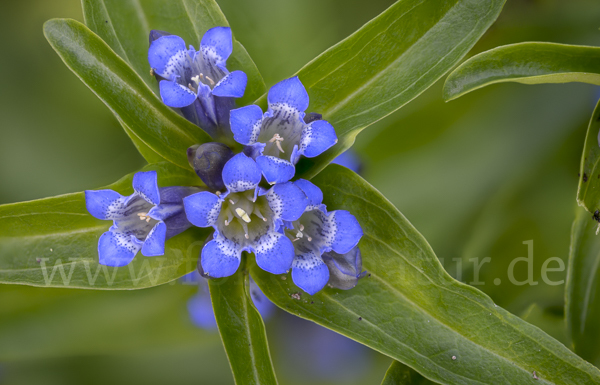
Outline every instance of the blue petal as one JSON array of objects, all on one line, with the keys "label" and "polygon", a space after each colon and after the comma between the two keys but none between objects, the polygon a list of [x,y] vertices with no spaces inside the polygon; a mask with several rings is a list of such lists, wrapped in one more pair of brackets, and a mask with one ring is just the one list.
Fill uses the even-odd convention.
[{"label": "blue petal", "polygon": [[165,243],[166,239],[167,225],[163,222],[158,222],[152,229],[146,238],[143,244],[141,251],[144,256],[148,257],[164,255],[165,251]]},{"label": "blue petal", "polygon": [[201,227],[206,227],[213,226],[217,219],[221,209],[222,201],[218,196],[210,192],[204,191],[186,197],[183,201],[186,215],[189,221],[196,226]]},{"label": "blue petal", "polygon": [[300,153],[307,157],[316,157],[337,143],[338,140],[333,126],[324,120],[317,120],[305,127],[302,133],[302,137],[300,143]]},{"label": "blue petal", "polygon": [[301,189],[291,182],[277,184],[274,186],[267,192],[266,197],[273,212],[275,219],[280,219],[284,221],[295,221],[303,214],[308,204],[308,199]]},{"label": "blue petal", "polygon": [[260,156],[256,158],[256,162],[260,168],[268,183],[272,184],[279,183],[283,183],[289,181],[295,175],[295,166],[288,161],[274,156]]},{"label": "blue petal", "polygon": [[102,220],[110,220],[115,219],[115,209],[120,211],[123,209],[126,198],[112,190],[86,190],[85,192],[86,208],[91,215]]},{"label": "blue petal", "polygon": [[224,65],[226,61],[231,54],[233,49],[232,36],[231,29],[228,27],[214,27],[207,31],[202,38],[201,43],[201,49],[204,54],[208,54],[215,63],[219,65]]},{"label": "blue petal", "polygon": [[247,75],[242,71],[233,71],[220,80],[215,86],[212,91],[213,95],[221,97],[233,97],[238,98],[243,96],[244,94],[247,83]]},{"label": "blue petal", "polygon": [[179,204],[162,204],[152,207],[148,213],[148,216],[156,220],[163,221],[167,220],[167,219],[181,214],[184,210],[183,201]]},{"label": "blue petal", "polygon": [[147,172],[139,172],[134,175],[133,180],[133,186],[134,190],[148,202],[154,205],[158,205],[160,202],[160,197],[159,190],[157,182],[157,171],[149,171]]},{"label": "blue petal", "polygon": [[231,192],[238,192],[245,191],[256,188],[261,179],[261,173],[260,169],[254,160],[248,157],[244,154],[240,153],[231,158],[225,165],[223,171],[223,180],[227,188]]},{"label": "blue petal", "polygon": [[186,186],[171,186],[159,188],[160,200],[160,204],[183,204],[183,198],[198,192],[202,190],[196,187]]},{"label": "blue petal", "polygon": [[319,256],[310,251],[306,253],[298,255],[294,258],[292,272],[292,278],[295,284],[310,295],[314,295],[326,285],[329,279],[329,270],[327,266]]},{"label": "blue petal", "polygon": [[261,128],[263,117],[262,109],[258,106],[254,105],[250,105],[241,108],[235,109],[230,112],[230,121],[231,129],[234,135],[234,139],[239,143],[246,145],[249,145],[255,143],[259,135]]},{"label": "blue petal", "polygon": [[261,237],[258,242],[254,245],[253,250],[255,254],[257,265],[264,270],[273,274],[284,274],[290,269],[294,258],[294,247],[292,243],[285,235],[275,232],[269,232]]},{"label": "blue petal", "polygon": [[100,238],[98,243],[99,263],[108,266],[119,267],[128,265],[134,258],[141,247],[141,243],[133,236],[127,235],[123,233],[112,231],[106,231]]},{"label": "blue petal", "polygon": [[332,212],[330,218],[335,225],[335,232],[331,246],[334,251],[339,254],[343,254],[347,253],[358,244],[363,234],[363,230],[355,217],[347,211],[343,210],[337,210]]},{"label": "blue petal", "polygon": [[309,206],[317,206],[321,204],[323,200],[323,194],[321,190],[315,185],[313,183],[303,179],[299,179],[293,183],[300,188],[305,194],[308,198],[309,202]]},{"label": "blue petal", "polygon": [[285,104],[290,106],[299,112],[303,112],[308,108],[309,102],[309,98],[305,88],[297,76],[290,78],[282,81],[274,85],[268,92],[268,102],[269,106],[279,104]]},{"label": "blue petal", "polygon": [[214,239],[204,245],[201,254],[201,265],[204,273],[213,278],[227,277],[235,273],[240,264],[241,258],[241,250],[239,250],[236,244],[217,234]]},{"label": "blue petal", "polygon": [[208,293],[200,292],[188,300],[187,306],[190,317],[194,325],[203,329],[213,330],[217,328],[217,325],[210,297]]},{"label": "blue petal", "polygon": [[161,97],[164,103],[168,106],[176,108],[182,108],[190,105],[197,99],[197,95],[189,89],[175,82],[167,80],[163,80],[159,83],[160,93]]},{"label": "blue petal", "polygon": [[159,75],[164,74],[170,59],[178,53],[187,51],[185,43],[181,37],[173,35],[163,36],[153,41],[150,46],[148,53],[148,60],[151,68],[153,68]]}]

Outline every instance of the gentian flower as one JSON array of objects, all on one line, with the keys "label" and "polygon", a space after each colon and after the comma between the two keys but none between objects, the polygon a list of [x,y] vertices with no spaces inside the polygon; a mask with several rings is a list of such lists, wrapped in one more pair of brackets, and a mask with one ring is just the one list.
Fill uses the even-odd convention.
[{"label": "gentian flower", "polygon": [[232,275],[239,267],[242,251],[251,251],[255,253],[257,265],[264,270],[276,274],[282,274],[290,269],[294,256],[294,247],[291,241],[278,231],[281,227],[284,221],[295,221],[301,216],[308,204],[307,198],[300,188],[290,182],[276,185],[267,191],[258,186],[261,179],[261,172],[256,162],[241,152],[229,160],[223,168],[223,181],[227,189],[225,193],[200,192],[184,199],[185,211],[190,222],[199,227],[215,227],[213,239],[206,243],[201,252],[200,266],[204,274],[216,278]]},{"label": "gentian flower", "polygon": [[160,31],[152,31],[150,37],[152,41],[148,53],[148,59],[153,72],[161,78],[159,84],[161,98],[166,105],[180,109],[186,118],[199,126],[215,139],[230,138],[229,113],[235,106],[234,98],[243,97],[248,79],[243,71],[228,72],[226,62],[233,49],[231,29],[227,27],[214,27],[206,32],[202,38],[199,52],[192,45],[187,49],[184,41],[181,37]]},{"label": "gentian flower", "polygon": [[98,245],[99,260],[100,264],[117,267],[124,266],[130,263],[140,249],[145,257],[164,255],[166,240],[182,232],[191,226],[185,215],[183,204],[183,198],[188,195],[199,192],[200,188],[178,186],[159,188],[157,182],[157,171],[137,172],[133,178],[134,193],[129,196],[123,196],[112,190],[85,191],[86,207],[90,214],[101,220],[113,220],[114,224],[100,237]]},{"label": "gentian flower", "polygon": [[333,251],[323,253],[322,258],[329,270],[329,280],[327,285],[337,289],[348,290],[356,286],[359,279],[364,277],[367,272],[362,270],[362,264],[361,253],[358,247],[355,247],[347,253],[343,254],[339,254]]},{"label": "gentian flower", "polygon": [[232,110],[230,119],[231,129],[236,141],[247,146],[245,151],[258,163],[267,181],[272,184],[289,181],[295,175],[295,165],[301,156],[312,157],[318,156],[337,142],[337,137],[334,129],[326,120],[317,120],[306,123],[303,119],[309,104],[309,96],[297,76],[282,81],[273,86],[268,93],[268,110],[264,115],[260,107],[252,105]]},{"label": "gentian flower", "polygon": [[314,295],[326,285],[330,279],[330,270],[322,258],[323,253],[333,251],[339,254],[349,253],[358,243],[363,234],[362,228],[354,216],[345,210],[337,210],[328,213],[324,204],[322,204],[323,194],[319,188],[307,180],[300,179],[294,183],[308,196],[309,203],[303,215],[296,221],[287,222],[285,226],[285,233],[295,246],[295,256],[292,267],[292,278],[295,284],[310,295]]},{"label": "gentian flower", "polygon": [[[187,303],[188,312],[193,323],[200,328],[208,330],[213,330],[217,328],[216,320],[214,314],[208,284],[208,280],[200,275],[197,271],[195,271],[181,278],[185,284],[193,283],[198,285],[198,293],[189,299]],[[250,276],[250,295],[255,306],[265,321],[274,313],[275,305],[269,301]]]}]

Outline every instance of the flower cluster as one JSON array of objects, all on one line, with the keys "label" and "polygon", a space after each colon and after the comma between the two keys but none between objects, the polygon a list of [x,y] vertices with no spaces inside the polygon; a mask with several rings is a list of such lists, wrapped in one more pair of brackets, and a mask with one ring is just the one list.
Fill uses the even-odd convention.
[{"label": "flower cluster", "polygon": [[[211,227],[214,232],[201,251],[198,267],[204,277],[217,278],[229,276],[237,272],[244,251],[254,253],[257,266],[273,274],[285,274],[291,270],[294,283],[312,296],[327,285],[344,289],[352,288],[363,275],[360,252],[357,245],[363,234],[360,224],[352,214],[345,210],[327,211],[321,190],[309,181],[301,179],[294,181],[295,167],[301,157],[316,157],[337,143],[335,129],[317,113],[306,114],[309,104],[308,93],[298,77],[283,80],[269,89],[267,112],[254,104],[236,109],[235,98],[243,97],[248,77],[241,71],[229,72],[225,64],[232,51],[232,36],[229,27],[215,27],[205,33],[198,52],[191,46],[187,49],[182,38],[160,31],[151,31],[148,58],[153,73],[159,81],[160,96],[166,105],[179,109],[184,116],[211,135],[215,142],[190,147],[187,154],[189,163],[207,187],[203,189],[191,187],[157,187],[156,172],[140,172],[134,176],[134,194],[126,198],[111,190],[86,191],[86,200],[89,212],[98,218],[114,220],[114,225],[99,240],[100,263],[120,267],[130,262],[140,249],[145,256],[162,255],[164,251],[165,240],[190,226]],[[226,145],[234,142],[244,147],[237,155]]]}]

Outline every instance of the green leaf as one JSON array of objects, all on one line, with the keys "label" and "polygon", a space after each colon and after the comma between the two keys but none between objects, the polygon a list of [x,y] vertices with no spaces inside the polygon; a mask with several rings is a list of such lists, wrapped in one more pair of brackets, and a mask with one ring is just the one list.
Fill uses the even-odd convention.
[{"label": "green leaf", "polygon": [[577,197],[578,204],[586,208],[590,213],[594,213],[600,209],[600,148],[599,144],[600,120],[600,101],[599,101],[590,120],[581,159]]},{"label": "green leaf", "polygon": [[[328,209],[346,209],[355,214],[365,233],[360,244],[363,257],[363,266],[369,273],[353,290],[343,291],[326,288],[311,298],[291,283],[290,277],[284,280],[252,265],[252,276],[268,298],[286,311],[315,322],[358,341],[411,367],[431,380],[445,384],[584,384],[600,383],[600,371],[577,356],[563,345],[540,330],[494,304],[489,297],[475,288],[456,281],[445,272],[428,243],[398,210],[375,189],[351,171],[333,164],[312,181],[322,189]],[[534,379],[534,370],[539,380]]]},{"label": "green leaf", "polygon": [[259,312],[255,307],[251,297],[248,271],[242,265],[240,270],[230,277],[218,279],[210,279],[209,284],[211,299],[218,327],[232,370],[236,384],[259,384],[263,385],[277,384],[268,346],[264,323]]},{"label": "green leaf", "polygon": [[[309,178],[315,175],[337,156],[352,145],[356,136],[361,130],[395,111],[422,93],[460,61],[496,19],[506,0],[400,0],[349,37],[324,52],[301,69],[298,73],[310,96],[310,111],[318,112],[334,126],[339,140],[338,144],[318,158],[304,159],[297,167],[299,176]],[[259,102],[264,106],[266,97]]]},{"label": "green leaf", "polygon": [[404,365],[397,361],[393,361],[386,373],[381,385],[417,385],[434,384],[434,383],[426,379],[412,369]]},{"label": "green leaf", "polygon": [[[0,283],[23,284],[35,286],[98,289],[135,289],[159,285],[173,280],[195,269],[199,252],[208,234],[207,230],[194,227],[167,241],[165,256],[145,257],[139,253],[130,265],[122,267],[107,267],[98,263],[97,245],[99,237],[112,225],[112,221],[101,221],[91,216],[86,209],[84,193],[80,192],[37,200],[0,206]],[[193,173],[168,163],[145,166],[144,171],[158,170],[159,186],[184,185],[196,185],[199,178]],[[132,193],[132,173],[106,188],[114,190],[124,195]]]},{"label": "green leaf", "polygon": [[526,84],[534,84],[579,82],[600,85],[600,48],[596,47],[569,45],[539,42],[528,42],[503,46],[481,53],[471,58],[462,64],[449,75],[445,84],[443,94],[445,100],[453,100],[467,93],[491,84],[506,82],[514,82]]},{"label": "green leaf", "polygon": [[[84,19],[87,26],[109,44],[117,54],[131,65],[147,84],[156,85],[154,77],[150,75],[150,69],[147,58],[150,30],[154,29],[166,31],[181,37],[189,44],[193,45],[198,49],[202,37],[207,30],[216,26],[228,26],[228,22],[217,4],[214,0],[150,0],[146,1],[132,0],[82,0]],[[241,106],[253,101],[265,92],[265,84],[256,66],[243,46],[234,37],[233,52],[228,61],[228,70],[243,70],[248,75],[248,83],[244,97],[238,100]]]},{"label": "green leaf", "polygon": [[571,243],[567,276],[565,309],[567,324],[575,352],[585,359],[596,364],[600,364],[600,330],[597,325],[600,318],[600,261],[600,236],[595,234],[599,224],[592,219],[590,214],[583,209],[579,209],[572,228]]},{"label": "green leaf", "polygon": [[191,145],[211,141],[210,137],[198,127],[187,121],[161,102],[140,77],[97,36],[81,23],[66,19],[53,19],[44,24],[44,33],[51,45],[65,63],[111,110],[123,124],[127,131],[130,130],[143,144],[163,158],[181,167],[189,169],[186,151]]},{"label": "green leaf", "polygon": [[186,301],[198,291],[197,285],[161,285],[145,290],[133,290],[107,291],[40,288],[15,285],[0,285],[0,301],[3,305],[0,309],[0,358],[3,362],[19,360],[45,359],[52,357],[90,356],[133,353],[141,354],[148,349],[205,346],[214,348],[221,344],[215,333],[208,332],[194,326],[185,315]]}]

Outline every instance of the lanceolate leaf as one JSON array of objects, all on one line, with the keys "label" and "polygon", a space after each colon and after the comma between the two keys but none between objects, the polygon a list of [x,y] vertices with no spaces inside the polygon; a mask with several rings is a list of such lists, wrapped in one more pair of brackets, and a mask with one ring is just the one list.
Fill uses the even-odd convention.
[{"label": "lanceolate leaf", "polygon": [[388,370],[385,376],[381,385],[423,385],[436,384],[426,379],[412,369],[404,365],[397,361],[393,361]]},{"label": "lanceolate leaf", "polygon": [[[112,225],[111,221],[97,220],[87,212],[83,192],[37,200],[0,206],[0,283],[23,284],[37,286],[100,289],[134,289],[154,286],[171,281],[195,269],[199,252],[207,235],[207,231],[195,227],[167,241],[165,256],[145,257],[139,253],[130,265],[118,268],[99,265],[97,246],[99,237]],[[158,170],[159,186],[182,185],[196,185],[200,179],[193,173],[166,162],[147,166],[143,170]],[[124,195],[133,193],[131,185],[133,173],[106,188],[112,189]]]},{"label": "lanceolate leaf", "polygon": [[571,244],[567,277],[565,310],[568,328],[575,352],[587,360],[596,364],[600,364],[600,329],[597,324],[600,317],[600,236],[596,235],[598,224],[586,210],[579,209],[572,229]]},{"label": "lanceolate leaf", "polygon": [[210,137],[199,128],[178,115],[159,100],[141,78],[98,37],[82,24],[73,20],[55,19],[47,22],[44,27],[44,32],[49,42],[65,63],[113,112],[122,123],[145,145],[165,159],[184,168],[189,168],[186,153],[187,148],[195,144],[210,141]]},{"label": "lanceolate leaf", "polygon": [[326,164],[353,144],[355,137],[361,130],[398,109],[422,93],[461,60],[481,36],[496,19],[506,0],[400,0],[346,39],[326,51],[302,68],[298,73],[310,96],[310,111],[318,112],[335,127],[339,140],[338,144],[318,158],[304,160],[298,167],[298,173],[306,178],[310,178],[324,168]]},{"label": "lanceolate leaf", "polygon": [[255,307],[250,294],[248,271],[242,266],[238,272],[232,276],[225,278],[209,280],[211,299],[218,327],[232,370],[237,385],[250,384],[272,385],[277,383],[269,351],[264,323],[259,312]]},{"label": "lanceolate leaf", "polygon": [[[202,37],[207,30],[216,26],[229,26],[227,21],[215,0],[82,0],[85,23],[93,31],[106,41],[117,54],[131,65],[148,85],[156,84],[154,77],[150,75],[150,69],[147,58],[150,29],[162,30],[180,36],[188,43],[198,49]],[[234,51],[228,62],[228,70],[242,70],[249,76],[245,96],[238,101],[242,105],[250,103],[264,93],[265,87],[262,77],[244,47],[234,39]]]},{"label": "lanceolate leaf", "polygon": [[473,57],[462,64],[449,75],[444,87],[444,99],[449,100],[455,99],[467,93],[491,84],[506,82],[514,82],[531,84],[580,82],[600,85],[600,48],[596,47],[567,45],[541,42],[529,42],[503,46],[484,52]]},{"label": "lanceolate leaf", "polygon": [[577,197],[579,205],[585,207],[590,213],[594,213],[600,209],[600,148],[599,144],[600,140],[600,100],[594,111],[589,124],[580,165],[579,182]]},{"label": "lanceolate leaf", "polygon": [[289,277],[285,280],[264,272],[256,266],[252,266],[252,275],[267,297],[283,309],[350,337],[411,367],[429,379],[444,384],[600,384],[600,371],[577,356],[563,345],[540,330],[497,306],[484,294],[475,288],[456,281],[445,272],[427,242],[395,207],[370,185],[352,172],[339,166],[332,165],[312,180],[323,190],[328,209],[346,209],[356,215],[365,233],[360,245],[363,257],[363,267],[370,273],[354,288],[345,292],[327,288],[311,297],[293,285]]}]

